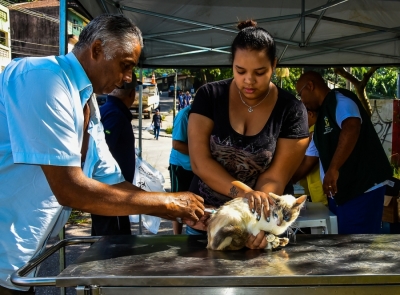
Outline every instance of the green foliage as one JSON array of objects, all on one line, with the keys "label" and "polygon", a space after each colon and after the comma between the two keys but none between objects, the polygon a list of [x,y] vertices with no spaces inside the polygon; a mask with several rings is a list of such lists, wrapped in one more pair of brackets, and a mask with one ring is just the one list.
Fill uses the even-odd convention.
[{"label": "green foliage", "polygon": [[158,78],[163,76],[163,74],[167,74],[167,75],[176,73],[174,69],[150,69],[150,73],[147,73],[146,71],[146,77],[151,77],[151,76],[153,72],[155,73],[155,77]]},{"label": "green foliage", "polygon": [[167,134],[172,134],[173,127],[171,126],[170,126],[166,128],[165,131]]},{"label": "green foliage", "polygon": [[79,224],[86,223],[90,222],[90,217],[89,213],[88,213],[73,209],[69,218],[68,221],[69,224]]},{"label": "green foliage", "polygon": [[398,178],[396,179],[400,179],[400,168],[392,163],[391,165],[393,170],[393,177]]},{"label": "green foliage", "polygon": [[[394,98],[396,97],[397,87],[397,76],[398,68],[394,67],[382,67],[377,70],[372,76],[369,81],[366,87],[366,91],[368,95],[372,95],[389,97]],[[366,72],[370,69],[366,67],[360,67],[358,68],[352,68],[352,74],[356,77],[361,80]]]},{"label": "green foliage", "polygon": [[[173,69],[158,69],[144,68],[142,71],[143,76],[149,78],[151,78],[153,73],[154,73],[156,78],[162,77],[164,75],[162,74],[167,74],[167,75],[175,73],[175,70]],[[139,68],[135,68],[135,73],[137,77],[138,79],[139,77]]]},{"label": "green foliage", "polygon": [[302,73],[302,69],[300,68],[289,68],[289,77],[281,78],[274,74],[271,79],[273,83],[282,88],[288,91],[293,94],[296,94],[296,88],[295,88],[297,81]]},{"label": "green foliage", "polygon": [[[397,76],[398,68],[394,67],[382,67],[377,70],[370,79],[366,87],[367,96],[374,95],[381,98],[381,96],[395,98],[397,90]],[[319,72],[324,78],[324,79],[336,84],[339,87],[346,87],[346,79],[339,75],[336,75],[333,68],[289,68],[289,76],[281,79],[274,74],[272,77],[272,82],[293,94],[296,94],[296,83],[302,73],[302,72],[312,70]],[[233,77],[233,72],[231,67],[223,67],[225,68],[183,69],[178,69],[178,73],[189,75],[194,77],[195,83],[197,88],[203,84],[210,82],[231,78]],[[175,73],[175,69],[143,69],[143,75],[146,77],[150,77],[154,71],[156,77],[162,77],[163,73],[170,74]],[[352,74],[360,80],[364,77],[362,76],[370,69],[367,67],[352,67]],[[136,73],[139,78],[139,70],[136,68]]]}]

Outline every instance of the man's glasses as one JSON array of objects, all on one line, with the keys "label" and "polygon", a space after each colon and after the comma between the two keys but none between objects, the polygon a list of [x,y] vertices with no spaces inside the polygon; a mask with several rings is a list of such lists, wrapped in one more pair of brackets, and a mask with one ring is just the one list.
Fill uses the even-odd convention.
[{"label": "man's glasses", "polygon": [[298,100],[301,100],[301,94],[303,90],[306,86],[308,82],[305,84],[304,85],[295,96]]}]

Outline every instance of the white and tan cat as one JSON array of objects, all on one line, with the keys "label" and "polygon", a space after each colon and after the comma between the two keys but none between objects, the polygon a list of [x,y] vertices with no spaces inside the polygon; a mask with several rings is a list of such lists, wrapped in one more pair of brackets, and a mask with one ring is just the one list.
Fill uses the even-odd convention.
[{"label": "white and tan cat", "polygon": [[267,238],[268,244],[266,249],[271,249],[280,246],[285,246],[288,242],[288,238],[280,238],[275,236],[284,233],[289,226],[294,222],[299,215],[300,210],[306,200],[306,196],[304,195],[296,199],[294,196],[290,195],[279,196],[269,192],[271,203],[269,220],[265,217],[263,211],[260,221],[257,220],[257,213],[252,213],[249,208],[248,201],[246,198],[236,198],[220,207],[218,210],[210,219],[208,227],[208,242],[207,249],[214,250],[238,250],[244,247],[249,234],[256,235],[262,230],[268,233]]}]

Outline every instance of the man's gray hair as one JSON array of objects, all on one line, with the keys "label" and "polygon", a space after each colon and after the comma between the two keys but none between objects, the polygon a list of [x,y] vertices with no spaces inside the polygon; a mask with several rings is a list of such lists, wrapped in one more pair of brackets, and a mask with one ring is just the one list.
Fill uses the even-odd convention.
[{"label": "man's gray hair", "polygon": [[77,54],[87,48],[96,40],[101,40],[106,60],[114,58],[116,53],[132,53],[134,49],[138,44],[143,48],[143,41],[142,34],[139,28],[133,24],[130,20],[122,15],[103,14],[93,19],[82,31],[79,37],[79,40],[74,47],[73,52]]}]

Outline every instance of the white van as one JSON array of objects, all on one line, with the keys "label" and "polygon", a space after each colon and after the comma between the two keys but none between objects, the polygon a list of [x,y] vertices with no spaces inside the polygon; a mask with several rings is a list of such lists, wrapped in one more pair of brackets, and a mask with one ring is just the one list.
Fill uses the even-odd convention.
[{"label": "white van", "polygon": [[[143,112],[145,118],[150,119],[152,113],[159,105],[160,100],[159,96],[159,92],[156,84],[147,83],[143,83],[143,87],[142,110],[142,114]],[[140,113],[139,112],[139,88],[137,85],[136,90],[136,96],[135,100],[130,108],[131,112],[131,113],[136,114]]]}]

